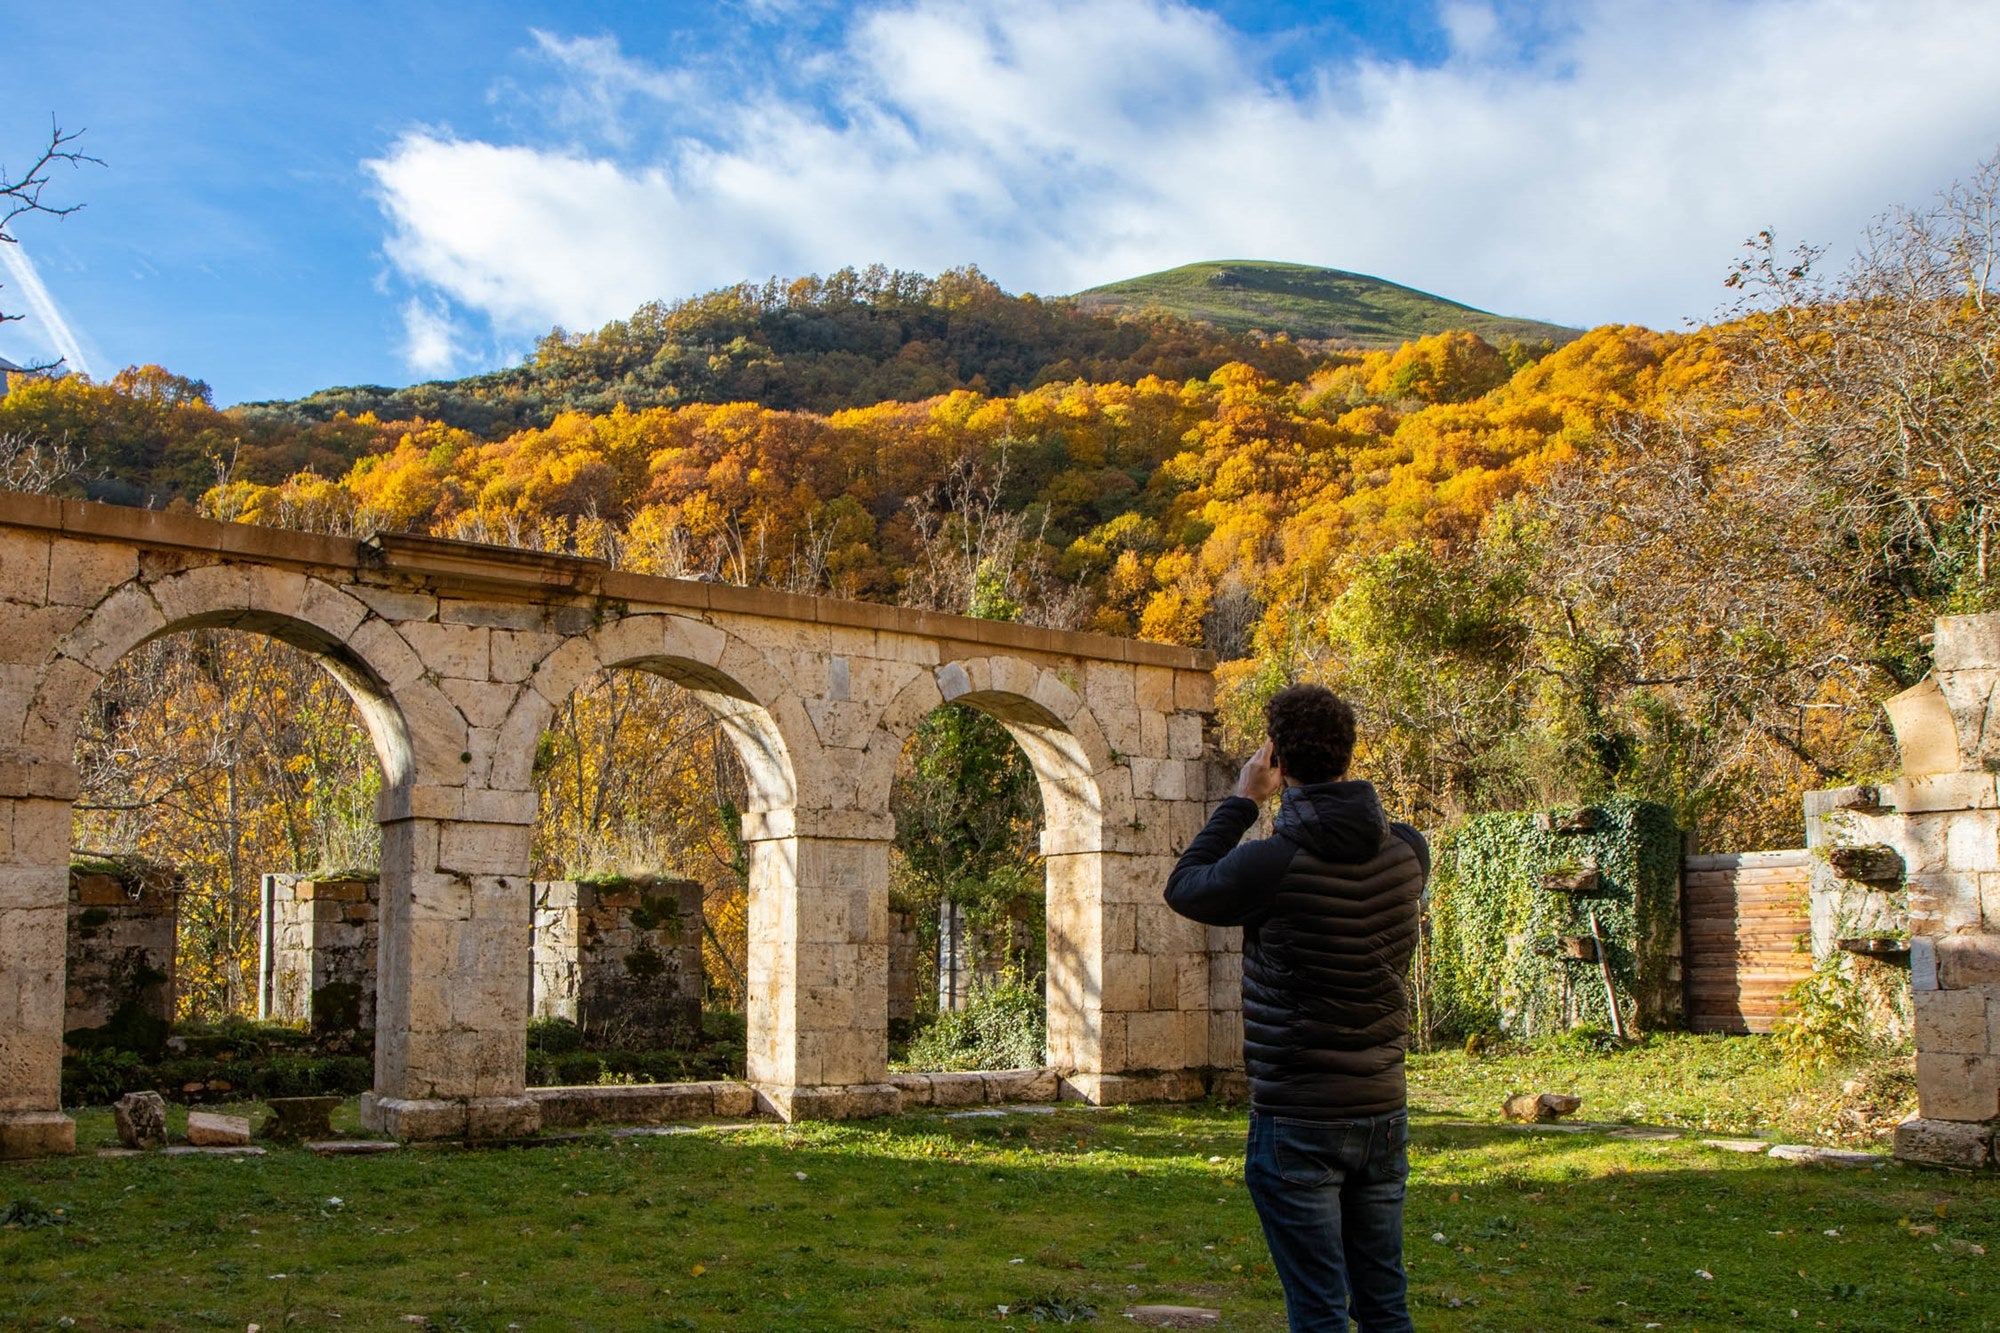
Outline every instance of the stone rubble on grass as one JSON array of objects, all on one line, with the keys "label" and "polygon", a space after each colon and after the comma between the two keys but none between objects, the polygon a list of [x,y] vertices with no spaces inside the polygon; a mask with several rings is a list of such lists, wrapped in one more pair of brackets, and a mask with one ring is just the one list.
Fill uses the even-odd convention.
[{"label": "stone rubble on grass", "polygon": [[184,1145],[169,1146],[162,1150],[166,1156],[181,1156],[200,1155],[240,1157],[265,1155],[265,1148],[246,1144],[204,1146]]},{"label": "stone rubble on grass", "polygon": [[1748,1154],[1765,1154],[1772,1146],[1768,1141],[1757,1139],[1729,1138],[1708,1138],[1699,1141],[1705,1146],[1727,1151]]},{"label": "stone rubble on grass", "polygon": [[112,1107],[119,1138],[128,1149],[141,1149],[165,1146],[166,1140],[166,1109],[164,1100],[157,1091],[127,1092]]},{"label": "stone rubble on grass", "polygon": [[320,1156],[357,1155],[373,1154],[394,1151],[401,1148],[401,1144],[393,1141],[379,1140],[333,1140],[305,1142],[302,1146]]},{"label": "stone rubble on grass", "polygon": [[1876,1154],[1804,1145],[1781,1144],[1770,1147],[1767,1156],[1772,1159],[1818,1164],[1857,1167],[1874,1167],[1887,1165],[1890,1159]]},{"label": "stone rubble on grass", "polygon": [[337,1096],[273,1097],[267,1101],[274,1115],[261,1126],[260,1136],[283,1142],[296,1142],[327,1139],[332,1135],[331,1116],[344,1099]]},{"label": "stone rubble on grass", "polygon": [[1503,1118],[1515,1121],[1550,1122],[1574,1112],[1582,1105],[1582,1099],[1576,1095],[1547,1092],[1512,1095],[1505,1099],[1502,1109]]},{"label": "stone rubble on grass", "polygon": [[1216,1326],[1220,1322],[1221,1312],[1216,1309],[1170,1305],[1141,1305],[1127,1308],[1123,1313],[1126,1318],[1141,1326],[1163,1328],[1195,1328]]},{"label": "stone rubble on grass", "polygon": [[189,1111],[185,1138],[189,1144],[199,1147],[232,1147],[249,1145],[250,1139],[250,1124],[247,1117],[197,1111]]}]

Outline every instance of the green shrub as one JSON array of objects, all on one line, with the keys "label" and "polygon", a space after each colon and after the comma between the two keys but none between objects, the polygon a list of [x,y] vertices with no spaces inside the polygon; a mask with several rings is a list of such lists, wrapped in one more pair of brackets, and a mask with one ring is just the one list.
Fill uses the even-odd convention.
[{"label": "green shrub", "polygon": [[964,1009],[939,1013],[936,1020],[911,1040],[904,1063],[911,1069],[950,1071],[1036,1067],[1045,1062],[1045,1002],[1040,988],[1010,971],[990,984],[975,986]]},{"label": "green shrub", "polygon": [[531,1020],[526,1028],[529,1051],[551,1056],[566,1055],[580,1050],[583,1044],[583,1032],[576,1023],[564,1017],[544,1017]]},{"label": "green shrub", "polygon": [[357,1056],[337,1056],[284,1055],[273,1057],[254,1069],[248,1085],[257,1095],[265,1098],[357,1093],[369,1090],[373,1080],[373,1060]]},{"label": "green shrub", "polygon": [[1832,1066],[1867,1049],[1872,1043],[1865,999],[1844,953],[1832,951],[1816,962],[1813,970],[1787,990],[1771,1036],[1788,1061],[1808,1069]]},{"label": "green shrub", "polygon": [[595,1053],[577,1052],[557,1057],[553,1063],[558,1082],[563,1085],[592,1084],[599,1081],[603,1073],[603,1060]]},{"label": "green shrub", "polygon": [[75,1050],[114,1050],[134,1053],[144,1058],[157,1057],[165,1048],[170,1026],[168,1022],[150,1013],[135,1000],[128,1000],[119,1007],[101,1027],[75,1029],[65,1034],[65,1044]]},{"label": "green shrub", "polygon": [[138,1054],[113,1048],[84,1049],[64,1058],[61,1078],[61,1095],[63,1106],[70,1107],[109,1104],[128,1092],[151,1088],[151,1069]]}]

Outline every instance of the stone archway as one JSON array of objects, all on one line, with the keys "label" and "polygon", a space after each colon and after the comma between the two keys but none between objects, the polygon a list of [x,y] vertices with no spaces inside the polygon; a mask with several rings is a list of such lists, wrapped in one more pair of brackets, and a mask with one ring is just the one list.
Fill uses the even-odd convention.
[{"label": "stone archway", "polygon": [[1204,817],[1204,719],[1213,708],[1208,659],[1189,650],[952,616],[623,573],[578,557],[387,533],[364,542],[35,497],[0,494],[0,802],[0,1153],[63,1151],[74,1137],[59,1108],[63,909],[76,716],[107,665],[136,642],[174,628],[219,624],[275,635],[310,651],[346,682],[368,724],[385,774],[375,1090],[363,1101],[368,1122],[402,1138],[505,1136],[534,1130],[541,1112],[525,1090],[526,969],[536,745],[554,702],[605,665],[657,671],[696,693],[722,720],[755,780],[743,834],[751,846],[759,1006],[751,1076],[768,1109],[789,1117],[873,1113],[901,1105],[886,1075],[887,793],[900,745],[923,714],[951,699],[986,709],[1007,725],[1037,765],[1049,819],[1042,850],[1057,867],[1051,893],[1074,905],[1061,1049],[1070,1094],[1098,1101],[1199,1092],[1198,1069],[1232,1063],[1238,1021],[1230,946],[1166,912],[1159,891],[1174,854]]},{"label": "stone archway", "polygon": [[[298,648],[338,681],[361,713],[384,772],[384,793],[407,784],[415,759],[410,734],[387,679],[414,661],[400,641],[360,632],[369,610],[342,591],[293,571],[171,573],[150,580],[136,563],[114,589],[88,607],[53,600],[43,624],[62,633],[43,644],[34,687],[0,744],[16,757],[0,798],[10,831],[0,921],[8,969],[47,984],[20,986],[0,1001],[0,1157],[70,1149],[75,1127],[59,1110],[72,803],[78,793],[72,758],[84,711],[108,670],[145,642],[185,631],[225,627],[266,636]],[[69,582],[51,549],[47,580],[52,593]],[[77,601],[97,590],[81,584]]]}]

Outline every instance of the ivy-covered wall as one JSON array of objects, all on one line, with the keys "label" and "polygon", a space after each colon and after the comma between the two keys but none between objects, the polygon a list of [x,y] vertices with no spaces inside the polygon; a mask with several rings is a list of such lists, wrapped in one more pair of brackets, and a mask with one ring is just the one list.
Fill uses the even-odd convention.
[{"label": "ivy-covered wall", "polygon": [[[1564,943],[1591,937],[1589,911],[1595,911],[1622,1017],[1628,1030],[1678,1025],[1682,1008],[1677,965],[1682,834],[1666,807],[1616,797],[1582,811],[1492,814],[1466,820],[1436,837],[1419,990],[1420,1019],[1434,1036],[1454,1038],[1497,1031],[1532,1038],[1583,1025],[1612,1028],[1599,963],[1567,954],[1591,947]],[[1547,881],[1584,877],[1596,870],[1595,891],[1577,894],[1544,887]]]}]

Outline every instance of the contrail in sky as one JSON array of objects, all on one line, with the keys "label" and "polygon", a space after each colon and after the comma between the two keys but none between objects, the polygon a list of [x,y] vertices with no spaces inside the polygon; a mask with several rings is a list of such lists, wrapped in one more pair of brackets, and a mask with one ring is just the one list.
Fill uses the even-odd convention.
[{"label": "contrail in sky", "polygon": [[46,331],[67,369],[95,377],[77,338],[22,246],[14,244],[0,244],[0,263],[4,263],[13,284],[21,291],[35,319]]}]

